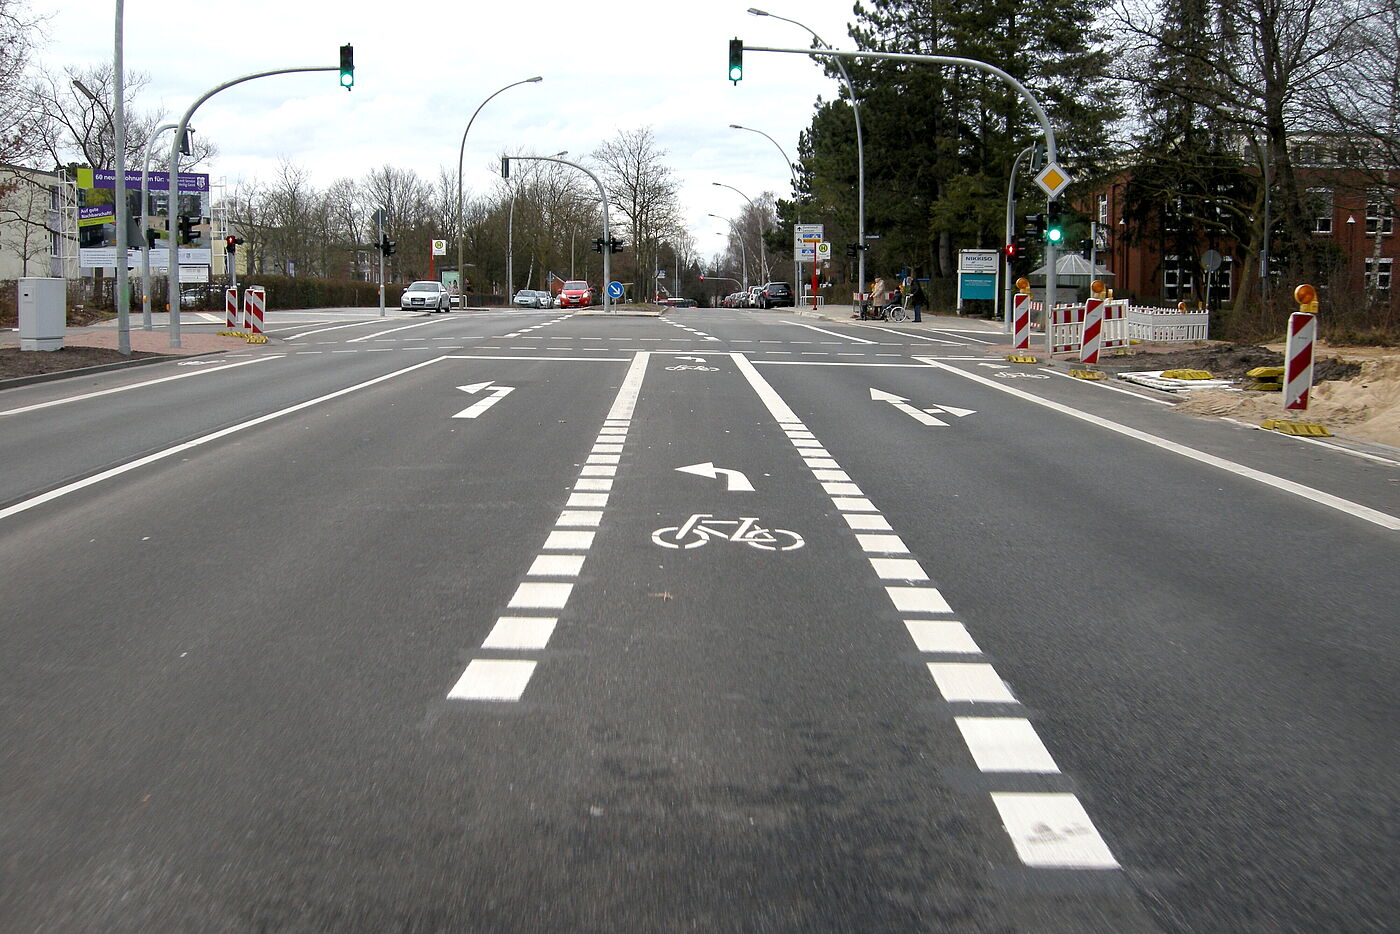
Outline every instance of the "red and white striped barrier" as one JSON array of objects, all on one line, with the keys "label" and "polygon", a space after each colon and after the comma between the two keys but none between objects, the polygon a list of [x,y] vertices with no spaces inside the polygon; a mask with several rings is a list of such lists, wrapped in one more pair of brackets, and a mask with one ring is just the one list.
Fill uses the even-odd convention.
[{"label": "red and white striped barrier", "polygon": [[1080,361],[1086,363],[1097,363],[1103,340],[1104,312],[1104,299],[1090,298],[1085,303],[1083,328],[1080,351]]},{"label": "red and white striped barrier", "polygon": [[1015,349],[1030,349],[1030,304],[1031,295],[1024,293],[1017,293],[1013,299],[1013,343]]},{"label": "red and white striped barrier", "polygon": [[1314,365],[1313,350],[1316,337],[1316,315],[1304,312],[1290,314],[1285,357],[1284,408],[1291,410],[1307,410],[1310,390],[1312,384]]},{"label": "red and white striped barrier", "polygon": [[226,297],[226,328],[230,330],[235,330],[239,328],[238,302],[238,294],[236,288],[230,287],[225,289]]},{"label": "red and white striped barrier", "polygon": [[248,331],[252,334],[262,334],[265,310],[265,288],[256,286],[248,286],[244,294],[244,307],[245,323]]},{"label": "red and white striped barrier", "polygon": [[1051,333],[1050,340],[1052,353],[1062,353],[1076,350],[1080,347],[1081,327],[1084,317],[1084,306],[1073,304],[1057,304],[1049,310]]}]

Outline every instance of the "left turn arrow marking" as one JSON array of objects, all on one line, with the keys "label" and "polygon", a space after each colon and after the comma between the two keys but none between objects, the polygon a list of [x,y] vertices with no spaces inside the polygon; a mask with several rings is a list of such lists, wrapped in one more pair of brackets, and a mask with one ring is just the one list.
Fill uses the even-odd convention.
[{"label": "left turn arrow marking", "polygon": [[514,387],[500,386],[494,386],[492,380],[465,386],[459,386],[458,389],[470,394],[474,394],[484,389],[489,389],[491,395],[478,401],[471,406],[455,414],[452,418],[477,418],[500,400],[513,391]]}]

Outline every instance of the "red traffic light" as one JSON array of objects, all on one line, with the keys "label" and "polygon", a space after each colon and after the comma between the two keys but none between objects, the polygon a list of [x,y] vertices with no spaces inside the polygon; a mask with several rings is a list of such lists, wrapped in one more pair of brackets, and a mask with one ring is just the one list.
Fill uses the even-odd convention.
[{"label": "red traffic light", "polygon": [[226,246],[231,250],[236,246],[237,240],[236,236],[229,235],[231,236],[226,237]]},{"label": "red traffic light", "polygon": [[1019,252],[1018,246],[1014,243],[1009,243],[1004,246],[1002,250],[1003,254],[1007,260],[1012,260],[1016,258]]}]

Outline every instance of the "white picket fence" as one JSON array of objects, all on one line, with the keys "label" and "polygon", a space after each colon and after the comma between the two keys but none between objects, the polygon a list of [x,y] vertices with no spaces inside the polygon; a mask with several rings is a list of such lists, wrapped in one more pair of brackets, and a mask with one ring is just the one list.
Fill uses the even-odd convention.
[{"label": "white picket fence", "polygon": [[[1180,342],[1207,340],[1209,333],[1209,312],[1182,312],[1176,309],[1170,309],[1130,305],[1126,299],[1106,301],[1102,346],[1106,348],[1126,345],[1129,341]],[[1053,306],[1051,316],[1051,344],[1053,353],[1069,352],[1080,349],[1082,342],[1084,304],[1062,303]],[[1033,312],[1042,310],[1039,301],[1032,304]]]}]

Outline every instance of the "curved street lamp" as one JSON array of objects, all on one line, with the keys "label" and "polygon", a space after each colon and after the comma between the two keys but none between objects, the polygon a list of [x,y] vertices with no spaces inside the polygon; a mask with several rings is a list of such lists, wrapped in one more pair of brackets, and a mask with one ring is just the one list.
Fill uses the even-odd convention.
[{"label": "curved street lamp", "polygon": [[462,227],[463,209],[463,163],[466,139],[473,122],[484,106],[496,96],[508,89],[526,83],[538,83],[542,81],[542,76],[537,76],[512,83],[500,88],[483,100],[473,113],[463,133],[459,151],[459,159],[457,177],[456,234],[458,243],[457,254],[458,288],[461,306],[465,308],[465,293],[462,288],[463,252],[463,231]]},{"label": "curved street lamp", "polygon": [[[760,222],[758,237],[760,249],[760,271],[766,282],[770,274],[766,261],[766,253],[763,242],[763,232],[761,224],[762,219],[758,218]],[[715,186],[728,188],[740,194],[749,204],[756,217],[759,212],[752,199],[735,187],[724,183],[712,182]]]},{"label": "curved street lamp", "polygon": [[[783,148],[775,139],[765,132],[757,129],[730,123],[729,128],[744,130],[757,133],[765,137],[778,149],[790,171],[792,182],[794,199],[795,223],[801,224],[800,213],[800,200],[799,185],[794,165]],[[800,261],[799,254],[794,244],[793,259],[793,288],[798,289],[801,280]]]},{"label": "curved street lamp", "polygon": [[[858,102],[852,81],[840,58],[835,58],[835,62],[846,84],[854,115],[856,134],[858,165],[858,278],[858,291],[863,293],[865,289],[865,251],[866,244],[865,231],[863,133]],[[751,15],[769,17],[793,24],[807,31],[821,48],[832,49],[834,48],[806,25],[794,20],[754,8],[749,8],[747,12]]]},{"label": "curved street lamp", "polygon": [[[738,238],[741,249],[741,257],[743,280],[743,287],[746,291],[748,287],[748,274],[746,252],[746,248],[741,234]],[[737,229],[737,225],[733,219],[710,213],[707,216],[726,221],[732,229]],[[728,237],[728,234],[717,232],[717,235]]]}]

